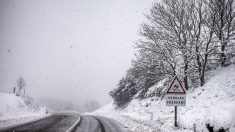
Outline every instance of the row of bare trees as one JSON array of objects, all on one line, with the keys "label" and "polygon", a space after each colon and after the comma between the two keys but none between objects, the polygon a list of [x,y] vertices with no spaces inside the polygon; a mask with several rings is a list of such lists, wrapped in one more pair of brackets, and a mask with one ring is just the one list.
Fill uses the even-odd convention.
[{"label": "row of bare trees", "polygon": [[[171,77],[176,74],[181,76],[185,87],[187,89],[192,86],[205,85],[205,77],[206,71],[219,66],[219,65],[223,67],[231,64],[231,60],[235,52],[234,48],[235,32],[235,4],[234,0],[162,0],[162,2],[153,4],[150,14],[146,15],[148,21],[142,24],[140,32],[141,37],[137,42],[138,53],[135,60],[133,60],[133,66],[122,80],[126,78],[131,79],[134,86],[137,91],[141,91],[140,97],[144,95],[148,89],[148,88],[164,78]],[[132,89],[127,87],[121,88],[119,84],[118,87],[111,92],[111,96],[115,99],[124,94],[122,89]]]},{"label": "row of bare trees", "polygon": [[[208,61],[218,58],[222,66],[226,66],[226,59],[228,63],[232,52],[227,52],[226,48],[230,48],[233,43],[235,32],[235,23],[234,0],[171,0],[163,0],[163,3],[157,3],[153,5],[150,15],[147,15],[149,22],[144,24],[140,33],[144,38],[138,41],[137,44],[140,51],[149,54],[146,52],[154,52],[156,56],[160,56],[157,61],[166,61],[170,67],[166,67],[165,69],[170,69],[172,75],[176,72],[183,76],[185,87],[187,89],[189,88],[188,77],[193,73],[197,72],[201,87],[205,82],[205,72],[208,67]],[[176,69],[182,69],[182,72]]]}]

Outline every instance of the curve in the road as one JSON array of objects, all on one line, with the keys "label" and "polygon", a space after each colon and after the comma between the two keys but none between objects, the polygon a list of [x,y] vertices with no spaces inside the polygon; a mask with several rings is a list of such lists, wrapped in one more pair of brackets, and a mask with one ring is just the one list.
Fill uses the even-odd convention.
[{"label": "curve in the road", "polygon": [[79,116],[77,121],[66,131],[64,132],[74,132],[76,130],[77,126],[79,126],[81,122],[81,117]]},{"label": "curve in the road", "polygon": [[85,116],[81,116],[81,122],[79,126],[77,128],[75,132],[128,132],[130,131],[118,122],[112,119],[100,116],[96,116],[84,115]]},{"label": "curve in the road", "polygon": [[91,116],[91,117],[95,118],[98,122],[100,126],[101,130],[101,132],[105,132],[105,129],[102,123],[97,117]]},{"label": "curve in the road", "polygon": [[25,124],[11,128],[6,129],[1,132],[18,132],[16,131],[25,132],[59,132],[64,132],[73,126],[74,122],[77,120],[77,116],[75,115],[53,115],[46,118],[33,122]]},{"label": "curve in the road", "polygon": [[110,132],[130,132],[127,128],[115,120],[110,118],[100,116],[96,116],[96,118],[98,118],[104,126],[105,127],[105,131]]},{"label": "curve in the road", "polygon": [[[58,115],[53,115],[43,119],[33,122],[18,126],[10,128],[5,129],[4,132],[20,131],[23,132],[68,132],[66,131],[73,132],[128,132],[130,131],[121,124],[113,119],[100,116],[95,116],[83,115],[79,117],[78,118],[78,114],[56,114]],[[80,119],[80,120],[77,119],[81,118]]]},{"label": "curve in the road", "polygon": [[76,132],[101,132],[101,130],[99,122],[94,118],[90,116],[84,115],[85,116],[81,116],[80,119],[81,120],[80,123],[77,127],[75,131]]}]

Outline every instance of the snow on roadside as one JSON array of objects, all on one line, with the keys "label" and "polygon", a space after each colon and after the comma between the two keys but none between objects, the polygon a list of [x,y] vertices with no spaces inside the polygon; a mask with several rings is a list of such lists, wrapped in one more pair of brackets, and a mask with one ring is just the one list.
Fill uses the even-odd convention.
[{"label": "snow on roadside", "polygon": [[165,132],[176,131],[182,131],[187,132],[193,130],[195,124],[197,131],[207,131],[206,127],[206,123],[210,123],[217,130],[222,127],[229,128],[231,132],[235,129],[235,66],[233,65],[226,68],[220,68],[216,70],[213,77],[202,87],[187,91],[187,98],[185,107],[178,107],[178,119],[179,127],[177,128],[174,127],[174,107],[167,107],[165,104],[165,99],[155,98],[151,98],[144,100],[139,100],[135,99],[131,101],[127,108],[120,110],[115,109],[115,106],[111,103],[96,111],[92,114],[96,114],[110,117],[115,119],[122,123],[126,126],[131,130],[136,132],[140,132],[144,131],[148,132],[161,131]]},{"label": "snow on roadside", "polygon": [[24,116],[20,117],[14,118],[2,120],[0,122],[0,130],[3,128],[10,126],[12,127],[17,125],[18,126],[20,124],[22,124],[35,121],[36,120],[37,120],[48,117],[49,115],[50,114],[45,115],[47,114],[43,115],[31,115],[30,117],[30,115],[23,117]]},{"label": "snow on roadside", "polygon": [[46,116],[46,107],[40,106],[35,104],[31,98],[27,97],[16,96],[15,94],[7,93],[0,92],[0,125],[1,127],[4,126],[11,124],[18,123],[16,122],[21,122],[38,119],[43,117]]}]

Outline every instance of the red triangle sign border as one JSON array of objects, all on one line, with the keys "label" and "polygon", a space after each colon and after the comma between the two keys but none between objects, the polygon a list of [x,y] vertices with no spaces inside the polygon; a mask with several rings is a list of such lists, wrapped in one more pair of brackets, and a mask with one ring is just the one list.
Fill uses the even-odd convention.
[{"label": "red triangle sign border", "polygon": [[[178,75],[175,75],[173,80],[172,81],[170,85],[167,89],[167,92],[165,93],[170,94],[186,94],[185,89],[183,87],[181,82],[177,76]],[[181,87],[183,91],[184,92],[170,92],[170,90],[172,86],[176,80],[177,80]]]}]

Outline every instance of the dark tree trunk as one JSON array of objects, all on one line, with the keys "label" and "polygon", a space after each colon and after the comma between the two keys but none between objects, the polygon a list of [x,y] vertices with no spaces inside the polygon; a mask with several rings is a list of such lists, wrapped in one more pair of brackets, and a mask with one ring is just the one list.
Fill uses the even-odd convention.
[{"label": "dark tree trunk", "polygon": [[199,50],[198,52],[199,47],[196,47],[197,57],[196,56],[198,67],[198,73],[200,81],[200,85],[201,87],[204,83],[204,75],[202,75],[202,65],[200,59]]},{"label": "dark tree trunk", "polygon": [[186,55],[184,62],[185,60],[184,74],[184,81],[185,89],[188,90],[189,89],[188,82],[188,77],[187,73],[188,67],[187,57]]},{"label": "dark tree trunk", "polygon": [[200,86],[203,86],[205,83],[205,75],[203,73],[200,78]]},{"label": "dark tree trunk", "polygon": [[188,85],[187,76],[185,76],[184,79],[185,89],[188,90],[189,86]]},{"label": "dark tree trunk", "polygon": [[224,51],[225,51],[225,44],[222,44],[221,49],[222,54],[221,52],[221,59],[220,57],[221,61],[221,66],[224,67],[225,66],[226,58]]},{"label": "dark tree trunk", "polygon": [[16,93],[16,87],[13,87],[13,93]]}]

